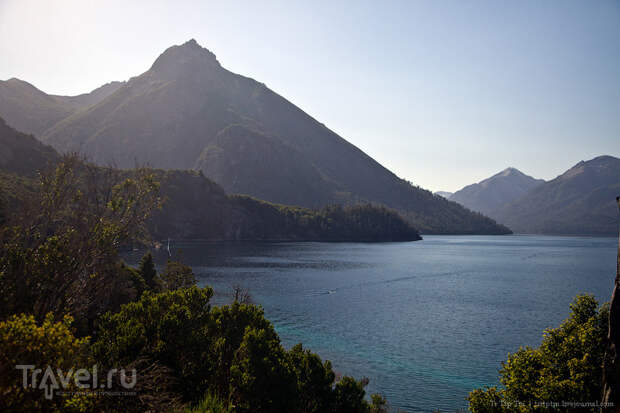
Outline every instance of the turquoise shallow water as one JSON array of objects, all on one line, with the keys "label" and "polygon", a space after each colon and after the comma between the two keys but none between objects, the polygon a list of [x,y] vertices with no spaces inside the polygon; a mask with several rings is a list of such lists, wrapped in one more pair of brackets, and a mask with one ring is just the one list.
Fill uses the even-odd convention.
[{"label": "turquoise shallow water", "polygon": [[[466,407],[465,397],[472,388],[496,384],[500,362],[521,345],[539,345],[544,328],[558,325],[568,314],[568,305],[578,292],[591,292],[602,302],[609,300],[615,274],[617,239],[532,236],[427,236],[420,242],[371,244],[349,243],[260,243],[256,244],[172,243],[173,252],[181,252],[184,261],[192,266],[201,283],[215,287],[215,303],[228,303],[231,285],[239,284],[250,290],[255,302],[262,305],[287,347],[299,342],[333,362],[336,372],[370,379],[369,391],[383,393],[394,407],[410,412],[452,411]],[[127,260],[136,261],[140,254],[135,252]],[[162,263],[166,256],[162,251],[156,258]]]}]

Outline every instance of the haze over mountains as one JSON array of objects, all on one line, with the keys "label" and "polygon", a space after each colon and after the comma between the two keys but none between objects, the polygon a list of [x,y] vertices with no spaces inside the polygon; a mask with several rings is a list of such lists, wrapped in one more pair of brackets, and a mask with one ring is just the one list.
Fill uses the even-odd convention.
[{"label": "haze over mountains", "polygon": [[478,183],[467,186],[451,195],[449,199],[459,203],[474,211],[477,211],[489,216],[493,217],[495,212],[500,208],[521,196],[533,188],[543,183],[544,180],[533,178],[523,173],[515,168],[510,167]]},{"label": "haze over mountains", "polygon": [[618,213],[615,198],[620,195],[620,159],[610,156],[600,156],[593,159],[580,162],[556,178],[535,187],[522,196],[493,213],[497,219],[519,233],[536,233],[566,235],[618,235]]},{"label": "haze over mountains", "polygon": [[616,196],[620,196],[620,159],[610,156],[600,156],[593,159],[580,162],[556,178],[547,182],[526,175],[514,168],[509,168],[479,183],[467,186],[454,194],[449,198],[473,210],[479,211],[508,226],[516,233],[530,233],[564,235],[616,235],[618,230]]},{"label": "haze over mountains", "polygon": [[230,193],[243,193],[274,202],[316,208],[326,204],[368,202],[382,204],[400,211],[418,229],[427,233],[475,233],[502,234],[510,231],[491,220],[402,180],[357,148],[283,98],[255,80],[229,72],[220,65],[214,54],[192,40],[182,45],[170,47],[159,57],[148,71],[123,83],[116,82],[79,97],[48,96],[27,83],[13,79],[3,83],[0,89],[0,113],[10,125],[35,134],[60,151],[78,151],[90,156],[97,163],[113,163],[125,169],[139,163],[147,163],[159,169],[198,169]]}]

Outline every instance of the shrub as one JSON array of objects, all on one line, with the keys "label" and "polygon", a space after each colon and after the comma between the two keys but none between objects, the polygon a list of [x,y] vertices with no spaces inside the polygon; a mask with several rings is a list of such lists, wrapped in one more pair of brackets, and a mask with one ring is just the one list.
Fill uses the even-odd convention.
[{"label": "shrub", "polygon": [[[471,392],[468,398],[470,410],[475,413],[516,412],[544,412],[554,410],[544,405],[550,403],[563,401],[593,403],[600,399],[601,391],[602,364],[605,348],[609,309],[607,304],[598,309],[598,304],[592,295],[578,295],[570,306],[572,314],[558,328],[545,330],[541,347],[536,349],[525,347],[510,355],[500,371],[500,379],[503,389],[491,388]],[[578,411],[595,412],[599,409],[583,407]]]},{"label": "shrub", "polygon": [[[66,315],[61,322],[54,322],[53,317],[50,313],[39,326],[32,315],[19,314],[12,316],[7,320],[0,323],[0,394],[0,410],[17,412],[42,411],[90,411],[93,399],[83,395],[56,396],[46,400],[44,390],[39,384],[51,383],[47,378],[44,382],[45,370],[49,367],[56,374],[58,369],[70,380],[68,387],[60,390],[67,391],[77,390],[73,378],[73,371],[78,368],[87,368],[92,365],[87,356],[86,348],[89,338],[77,339],[71,331],[72,318]],[[30,365],[43,370],[37,377],[36,387],[23,388],[23,371],[16,369],[16,365]],[[33,378],[28,378],[29,385],[33,383]],[[32,371],[28,371],[27,376],[31,375]],[[58,375],[54,376],[57,382]]]}]

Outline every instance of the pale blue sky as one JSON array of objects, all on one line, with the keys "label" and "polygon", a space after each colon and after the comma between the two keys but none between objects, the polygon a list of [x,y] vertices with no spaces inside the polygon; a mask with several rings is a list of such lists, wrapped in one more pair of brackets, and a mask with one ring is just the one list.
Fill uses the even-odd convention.
[{"label": "pale blue sky", "polygon": [[457,190],[512,165],[538,178],[551,179],[579,161],[603,154],[620,156],[620,0],[496,1],[448,0],[410,1],[160,1],[0,0],[0,80],[16,77],[28,81],[48,93],[72,95],[88,91],[112,80],[125,80],[146,70],[165,48],[193,38],[216,54],[224,67],[265,83],[402,177],[431,190]]}]

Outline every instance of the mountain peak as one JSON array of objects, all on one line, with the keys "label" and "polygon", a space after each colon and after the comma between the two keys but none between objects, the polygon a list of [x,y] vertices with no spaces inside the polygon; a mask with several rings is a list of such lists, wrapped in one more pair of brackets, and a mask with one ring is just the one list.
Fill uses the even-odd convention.
[{"label": "mountain peak", "polygon": [[508,167],[500,172],[475,184],[469,185],[458,191],[451,196],[450,200],[457,202],[472,210],[477,211],[492,217],[495,212],[504,205],[508,204],[544,181],[536,179],[523,173],[519,170],[513,167]]},{"label": "mountain peak", "polygon": [[513,167],[508,167],[496,175],[499,176],[503,176],[516,175],[514,174],[520,175],[523,173],[517,169]]},{"label": "mountain peak", "polygon": [[191,74],[201,73],[206,70],[221,67],[214,53],[203,47],[195,40],[195,39],[192,39],[180,45],[176,45],[168,48],[156,59],[151,68],[151,70],[166,78],[177,78]]},{"label": "mountain peak", "polygon": [[27,88],[36,89],[35,86],[28,82],[15,77],[13,77],[5,81],[5,83],[14,87],[23,87]]},{"label": "mountain peak", "polygon": [[581,161],[559,176],[558,179],[570,179],[576,176],[588,172],[598,174],[607,174],[616,170],[620,167],[620,159],[609,155],[602,155],[586,161]]}]

